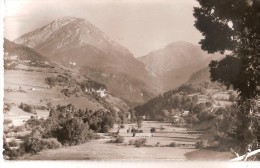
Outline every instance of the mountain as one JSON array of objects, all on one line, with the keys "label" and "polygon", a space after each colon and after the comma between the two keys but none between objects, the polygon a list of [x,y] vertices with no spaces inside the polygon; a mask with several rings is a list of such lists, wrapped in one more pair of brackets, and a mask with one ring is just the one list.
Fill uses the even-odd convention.
[{"label": "mountain", "polygon": [[211,60],[215,60],[219,59],[223,56],[219,54],[209,54],[204,51],[197,45],[190,43],[181,41],[179,42],[174,42],[161,49],[152,52],[142,57],[139,57],[139,60],[143,62],[146,66],[146,68],[153,72],[157,77],[161,83],[163,90],[165,91],[173,89],[188,81],[191,74],[200,69],[208,65]]},{"label": "mountain", "polygon": [[17,44],[8,40],[9,39],[4,38],[4,45],[3,43],[4,51],[4,57],[5,59],[14,58],[22,60],[39,61],[49,61],[49,59],[48,58],[43,56],[39,53],[35,51],[31,48],[20,44]]},{"label": "mountain", "polygon": [[[195,64],[202,61],[207,58],[207,54],[204,53],[200,48],[200,47],[187,42],[181,42],[175,42],[171,43],[163,48],[155,51],[153,51],[148,54],[144,56],[139,58],[139,60],[143,62],[147,66],[156,74],[161,75],[166,73],[172,70],[176,69]],[[192,57],[197,58],[195,59],[191,59]]]},{"label": "mountain", "polygon": [[[107,85],[112,94],[133,103],[140,103],[151,97],[157,88],[152,76],[147,72],[143,63],[134,58],[132,53],[130,53],[127,49],[110,39],[96,27],[86,20],[79,18],[69,17],[65,17],[56,20],[42,27],[23,35],[15,40],[16,43],[22,44],[30,47],[34,49],[38,52],[52,60],[68,68],[76,70],[82,74],[91,77],[92,79]],[[107,78],[111,76],[113,78]]]},{"label": "mountain", "polygon": [[209,82],[210,82],[210,71],[209,73],[210,68],[209,67],[205,67],[193,73],[190,77],[188,81],[188,83],[198,83],[202,81]]}]

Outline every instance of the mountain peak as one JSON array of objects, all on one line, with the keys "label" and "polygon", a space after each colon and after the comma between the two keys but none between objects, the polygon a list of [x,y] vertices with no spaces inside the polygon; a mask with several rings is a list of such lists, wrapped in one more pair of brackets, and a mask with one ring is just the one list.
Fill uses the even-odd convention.
[{"label": "mountain peak", "polygon": [[84,19],[70,16],[65,16],[67,17],[62,17],[55,20],[44,26],[26,34],[16,39],[15,42],[19,44],[23,44],[32,48],[40,49],[43,48],[43,45],[47,45],[51,43],[55,44],[56,49],[61,49],[59,48],[67,49],[71,47],[80,47],[84,45],[91,45],[101,50],[108,49],[111,45],[118,48],[122,51],[127,52],[126,49],[120,46],[110,39],[102,32],[88,21]]},{"label": "mountain peak", "polygon": [[60,27],[61,27],[74,21],[84,21],[84,19],[74,17],[68,16],[64,17],[62,17],[57,19],[52,22],[53,23],[57,24],[59,28]]},{"label": "mountain peak", "polygon": [[170,47],[196,47],[196,45],[192,43],[185,41],[175,41],[171,43],[166,46],[165,48]]}]

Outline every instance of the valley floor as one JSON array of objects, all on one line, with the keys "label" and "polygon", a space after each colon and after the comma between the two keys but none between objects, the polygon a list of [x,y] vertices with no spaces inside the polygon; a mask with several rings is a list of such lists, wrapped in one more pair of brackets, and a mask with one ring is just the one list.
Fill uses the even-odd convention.
[{"label": "valley floor", "polygon": [[[124,137],[125,143],[120,144],[108,143],[110,137],[105,137],[104,139],[94,140],[77,146],[67,147],[62,148],[55,150],[46,150],[39,153],[35,155],[25,155],[21,160],[116,160],[124,161],[153,160],[172,160],[176,161],[189,160],[227,160],[227,153],[203,150],[201,151],[198,150],[193,146],[196,142],[200,134],[196,132],[191,132],[184,128],[176,128],[171,125],[167,123],[154,122],[150,121],[144,121],[142,128],[145,133],[149,133],[150,127],[156,127],[157,132],[153,133],[153,137],[147,137],[147,145],[151,145],[153,147],[142,147],[138,148],[133,146],[127,145],[130,139],[137,139],[141,137],[132,137],[132,133],[127,133],[128,128],[137,125],[125,125],[125,128],[120,130],[120,135]],[[183,145],[182,147],[165,147],[165,145],[169,145],[172,141]],[[154,146],[159,142],[158,148]],[[162,130],[159,128],[163,128]]]}]

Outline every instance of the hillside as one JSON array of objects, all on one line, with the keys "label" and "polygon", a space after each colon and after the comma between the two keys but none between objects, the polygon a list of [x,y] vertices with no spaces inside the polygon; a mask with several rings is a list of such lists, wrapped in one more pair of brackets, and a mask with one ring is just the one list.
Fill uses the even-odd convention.
[{"label": "hillside", "polygon": [[141,115],[145,115],[152,119],[156,119],[156,120],[164,118],[164,113],[165,109],[168,113],[172,113],[172,117],[175,115],[183,113],[185,111],[190,111],[191,113],[202,112],[201,106],[208,106],[209,109],[213,110],[221,106],[229,105],[232,103],[229,101],[230,93],[225,88],[225,87],[217,83],[213,83],[205,81],[202,81],[198,83],[188,83],[183,85],[176,89],[172,90],[166,92],[161,95],[155,97],[144,104],[139,106],[135,107],[136,112]]},{"label": "hillside", "polygon": [[127,104],[122,100],[111,95],[107,90],[106,86],[86,77],[80,75],[71,71],[67,70],[55,63],[54,63],[31,48],[15,43],[5,39],[4,44],[4,60],[5,70],[4,74],[5,78],[4,83],[4,104],[9,107],[4,116],[7,119],[13,120],[15,125],[18,124],[18,125],[22,124],[22,121],[30,118],[30,116],[35,114],[26,112],[19,108],[21,103],[35,108],[37,116],[46,118],[49,112],[48,109],[51,103],[52,106],[61,105],[73,104],[76,108],[81,109],[100,110],[98,109],[109,110],[113,110],[117,112],[128,112],[129,108]]},{"label": "hillside", "polygon": [[[115,85],[114,89],[110,87],[108,89],[117,96],[125,99],[130,102],[144,102],[147,98],[142,96],[143,92],[153,93],[159,89],[156,85],[155,81],[152,77],[146,70],[144,64],[133,57],[133,54],[128,51],[127,49],[108,38],[106,35],[88,21],[83,19],[70,17],[65,17],[56,20],[42,27],[23,35],[15,40],[15,42],[31,47],[41,54],[45,55],[52,60],[65,66],[78,70],[83,75],[88,75],[90,70],[99,73],[99,78],[92,78],[95,80],[108,86]],[[103,79],[108,75],[116,76],[125,81],[126,88],[133,88],[131,89],[121,89],[121,91],[116,91],[115,88],[118,88],[122,82]],[[130,90],[134,90],[139,94],[137,94]]]},{"label": "hillside", "polygon": [[209,69],[210,71],[209,67],[205,67],[193,73],[190,77],[188,83],[200,83],[198,82],[205,81],[210,82],[210,74]]},{"label": "hillside", "polygon": [[158,79],[160,81],[164,91],[170,90],[180,86],[182,84],[187,82],[191,74],[200,69],[207,66],[211,60],[218,60],[224,56],[217,54],[209,54],[204,51],[197,45],[192,44],[187,42],[174,42],[161,49],[152,52],[145,56],[139,58],[139,60],[143,62],[150,71],[153,72]]},{"label": "hillside", "polygon": [[161,75],[170,71],[176,69],[199,63],[206,59],[208,56],[206,53],[201,50],[199,46],[186,42],[173,42],[161,49],[153,51],[146,55],[138,58],[140,60],[153,71],[156,75]]},{"label": "hillside", "polygon": [[4,38],[4,46],[3,44],[4,52],[4,68],[7,69],[13,68],[17,66],[19,64],[27,65],[33,67],[49,67],[54,66],[54,63],[51,61],[46,57],[37,52],[31,48],[20,44],[17,44],[8,40]]}]

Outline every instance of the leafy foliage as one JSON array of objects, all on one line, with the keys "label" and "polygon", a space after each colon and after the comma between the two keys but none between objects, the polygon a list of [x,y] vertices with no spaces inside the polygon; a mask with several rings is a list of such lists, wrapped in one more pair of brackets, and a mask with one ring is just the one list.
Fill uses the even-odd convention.
[{"label": "leafy foliage", "polygon": [[140,139],[137,139],[134,141],[134,145],[137,147],[141,147],[145,146],[145,145],[147,141],[147,139],[145,138],[138,138]]},{"label": "leafy foliage", "polygon": [[[150,117],[152,119],[161,120],[171,122],[175,122],[175,118],[174,117],[176,114],[180,114],[182,111],[186,110],[193,114],[198,114],[202,112],[207,111],[211,108],[212,104],[211,102],[199,103],[198,104],[198,100],[199,100],[197,95],[189,96],[189,94],[194,93],[199,93],[203,92],[203,88],[204,84],[202,83],[200,84],[186,84],[175,90],[169,91],[152,99],[146,103],[135,108],[136,114],[139,116],[146,115]],[[216,84],[210,84],[213,85],[218,85]]]},{"label": "leafy foliage", "polygon": [[71,119],[66,121],[64,124],[63,128],[59,131],[58,136],[58,140],[64,144],[76,145],[82,143],[86,142],[88,139],[89,127],[87,123],[83,123],[85,122],[81,119],[79,118],[73,118]]},{"label": "leafy foliage", "polygon": [[225,50],[229,50],[233,52],[221,61],[213,61],[210,65],[211,81],[218,81],[224,84],[228,87],[232,86],[238,93],[238,101],[239,109],[236,116],[238,121],[236,128],[237,128],[236,137],[240,142],[241,150],[245,152],[249,148],[257,148],[257,144],[259,144],[260,140],[255,134],[254,130],[258,130],[257,122],[254,118],[256,103],[256,99],[258,98],[260,90],[258,88],[260,84],[260,64],[259,60],[260,48],[260,0],[217,0],[219,1],[211,0],[206,1],[204,0],[198,0],[200,7],[194,7],[194,15],[196,19],[195,26],[199,31],[201,31],[204,37],[200,42],[202,49],[212,53],[217,52],[224,53]]},{"label": "leafy foliage", "polygon": [[205,148],[209,146],[208,141],[209,140],[203,139],[201,140],[197,142],[196,141],[195,148],[200,149],[201,149]]},{"label": "leafy foliage", "polygon": [[23,103],[21,103],[19,107],[20,108],[26,112],[33,113],[35,112],[35,108],[33,106]]}]

